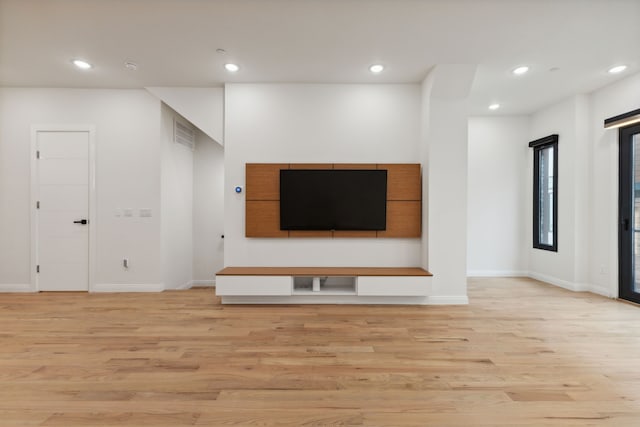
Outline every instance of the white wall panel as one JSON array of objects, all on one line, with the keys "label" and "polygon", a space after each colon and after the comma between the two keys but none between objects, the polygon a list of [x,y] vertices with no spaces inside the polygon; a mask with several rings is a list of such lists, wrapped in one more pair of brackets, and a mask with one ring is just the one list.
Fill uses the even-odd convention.
[{"label": "white wall panel", "polygon": [[526,210],[528,189],[526,182],[529,137],[528,118],[523,116],[502,116],[500,117],[472,117],[469,121],[468,198],[468,229],[467,248],[468,252],[467,271],[470,276],[492,276],[526,272],[528,252],[526,231],[527,217],[531,213]]},{"label": "white wall panel", "polygon": [[[133,283],[142,286],[156,286],[161,280],[160,239],[160,102],[144,90],[35,89],[0,88],[0,237],[0,283],[30,283],[30,163],[30,125],[96,125],[96,240],[97,244],[96,283],[120,284]],[[154,214],[151,218],[140,218],[137,211],[141,208],[151,208]],[[116,214],[124,208],[130,208],[135,213],[131,218]],[[122,268],[122,257],[127,257],[132,265],[128,270]],[[87,173],[83,171],[69,171],[68,181],[73,182],[76,173]]]},{"label": "white wall panel", "polygon": [[420,266],[420,239],[264,239],[244,237],[244,193],[237,194],[231,190],[237,185],[244,185],[245,163],[419,163],[421,94],[419,85],[249,84],[229,84],[225,90],[225,265],[241,266]]}]

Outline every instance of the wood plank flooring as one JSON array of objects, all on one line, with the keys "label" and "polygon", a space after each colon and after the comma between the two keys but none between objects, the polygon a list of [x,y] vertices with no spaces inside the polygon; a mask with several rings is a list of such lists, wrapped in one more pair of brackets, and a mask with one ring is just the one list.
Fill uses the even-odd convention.
[{"label": "wood plank flooring", "polygon": [[585,293],[574,293],[527,279],[469,279],[470,306],[221,306],[210,288],[152,294],[96,294],[76,293],[0,294],[0,426],[269,426],[273,425],[416,426],[640,426],[640,307]]}]

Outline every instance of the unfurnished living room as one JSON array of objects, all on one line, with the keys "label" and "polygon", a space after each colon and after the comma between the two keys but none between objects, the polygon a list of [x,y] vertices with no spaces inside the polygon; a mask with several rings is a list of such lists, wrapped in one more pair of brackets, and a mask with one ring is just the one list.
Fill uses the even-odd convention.
[{"label": "unfurnished living room", "polygon": [[640,0],[0,0],[0,426],[481,426],[636,426],[640,425],[640,201],[640,113]]}]

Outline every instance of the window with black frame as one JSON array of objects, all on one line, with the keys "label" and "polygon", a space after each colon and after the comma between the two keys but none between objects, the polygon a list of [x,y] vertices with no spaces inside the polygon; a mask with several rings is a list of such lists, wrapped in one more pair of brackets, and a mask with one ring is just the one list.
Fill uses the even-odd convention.
[{"label": "window with black frame", "polygon": [[530,142],[528,146],[534,148],[533,157],[534,161],[533,178],[533,248],[558,252],[558,228],[557,224],[558,202],[558,135],[555,134]]}]

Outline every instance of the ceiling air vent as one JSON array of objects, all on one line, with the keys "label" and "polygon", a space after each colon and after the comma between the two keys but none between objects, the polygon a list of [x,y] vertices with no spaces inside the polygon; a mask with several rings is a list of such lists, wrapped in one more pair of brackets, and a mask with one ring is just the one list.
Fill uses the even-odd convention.
[{"label": "ceiling air vent", "polygon": [[195,144],[195,129],[192,127],[174,118],[174,142],[181,144],[188,147],[192,150],[194,150]]}]

